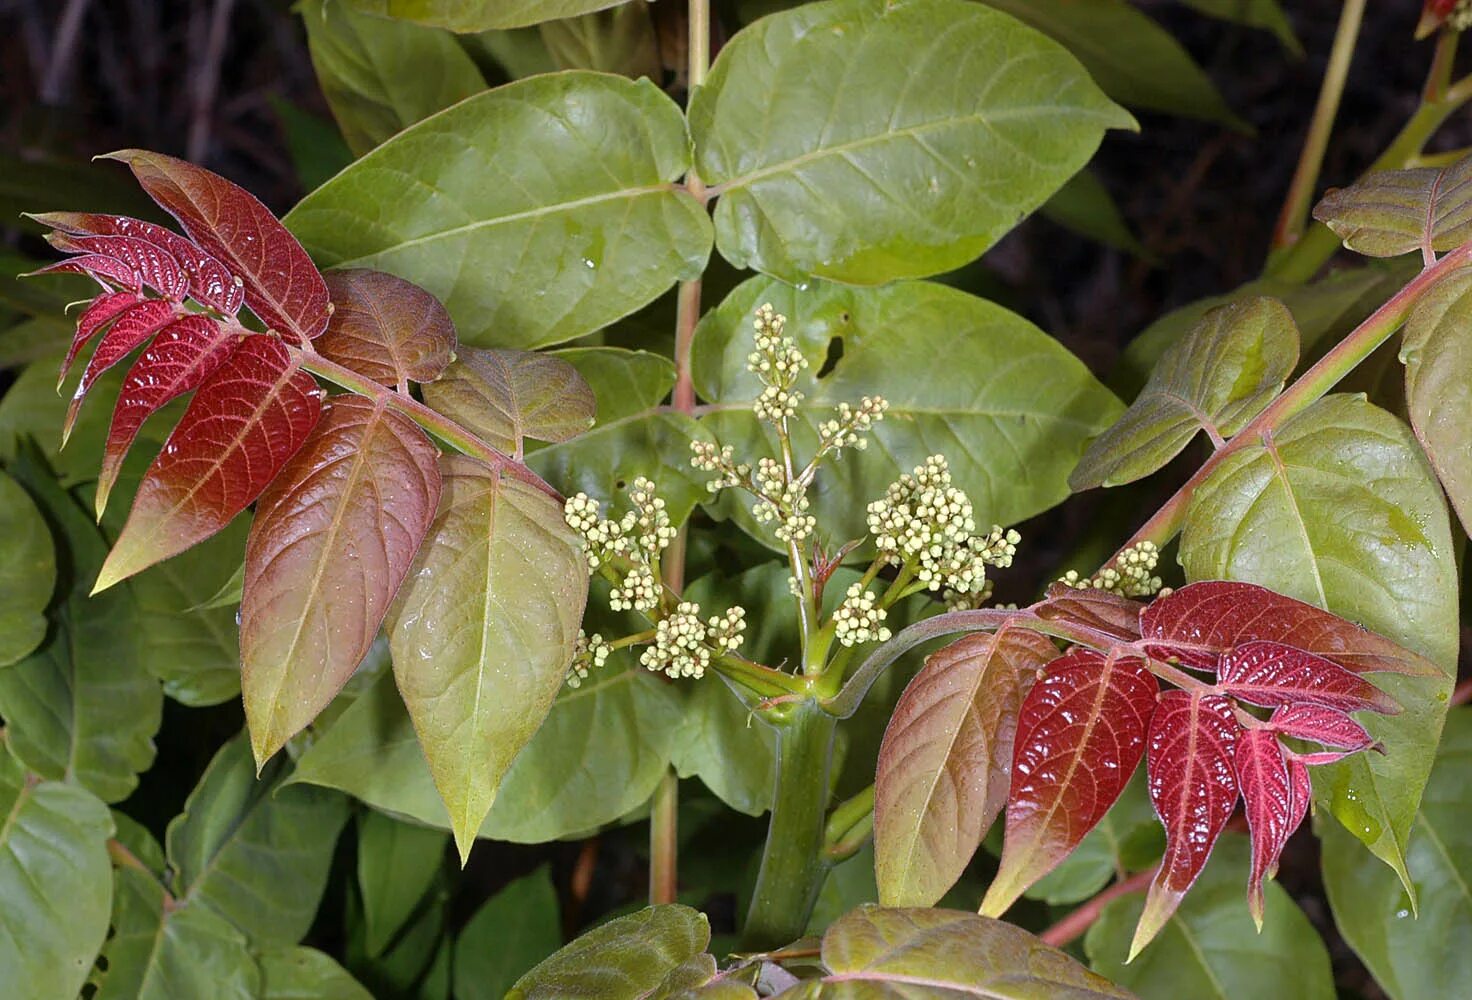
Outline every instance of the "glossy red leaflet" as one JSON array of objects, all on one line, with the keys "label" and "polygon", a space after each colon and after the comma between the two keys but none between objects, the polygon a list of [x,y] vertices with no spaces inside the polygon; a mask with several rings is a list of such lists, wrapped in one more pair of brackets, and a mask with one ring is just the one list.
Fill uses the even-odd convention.
[{"label": "glossy red leaflet", "polygon": [[1150,798],[1166,831],[1166,847],[1158,874],[1152,883],[1131,945],[1130,960],[1140,952],[1166,923],[1204,867],[1215,842],[1234,811],[1238,795],[1234,758],[1239,729],[1228,698],[1172,690],[1161,693],[1149,730],[1147,752],[1147,782]]},{"label": "glossy red leaflet", "polygon": [[141,290],[142,284],[140,276],[128,266],[114,258],[95,254],[85,254],[54,263],[33,271],[29,275],[40,275],[52,273],[73,273],[93,278],[105,286],[110,284],[135,293]]},{"label": "glossy red leaflet", "polygon": [[1138,602],[1100,589],[1071,587],[1063,583],[1054,583],[1048,589],[1045,599],[1034,606],[1035,613],[1043,619],[1072,621],[1089,627],[1126,642],[1140,638],[1140,618],[1144,606]]},{"label": "glossy red leaflet", "polygon": [[243,280],[245,301],[267,326],[301,340],[313,339],[325,329],[331,309],[324,279],[299,243],[258,199],[225,178],[182,160],[142,150],[125,150],[107,155],[127,164],[149,195],[180,222],[188,236]]},{"label": "glossy red leaflet", "polygon": [[1149,723],[1156,706],[1158,683],[1140,658],[1108,656],[1077,647],[1048,665],[1024,698],[1018,716],[1006,819],[1006,834],[1000,868],[981,906],[982,915],[999,916],[1029,887],[1069,855],[1116,801],[1143,757]]},{"label": "glossy red leaflet", "polygon": [[1367,680],[1322,657],[1278,642],[1252,641],[1234,649],[1222,656],[1218,672],[1218,686],[1239,700],[1265,707],[1274,707],[1301,702],[1307,702],[1344,711],[1371,710],[1386,714],[1397,714],[1401,709],[1396,701]]},{"label": "glossy red leaflet", "polygon": [[96,495],[96,514],[100,518],[127,453],[142,424],[157,410],[175,398],[196,388],[222,365],[241,340],[241,335],[202,315],[191,315],[173,322],[164,328],[128,372],[119,394],[106,442]]},{"label": "glossy red leaflet", "polygon": [[1155,656],[1179,658],[1181,662],[1205,669],[1214,669],[1221,654],[1252,640],[1277,641],[1321,656],[1353,672],[1387,671],[1440,677],[1441,670],[1421,656],[1336,615],[1253,584],[1219,581],[1193,583],[1155,601],[1141,613],[1142,637]]},{"label": "glossy red leaflet", "polygon": [[1268,724],[1274,730],[1284,735],[1348,751],[1368,750],[1376,744],[1365,727],[1342,711],[1314,704],[1302,703],[1282,706],[1275,710]]},{"label": "glossy red leaflet", "polygon": [[66,376],[80,351],[98,332],[125,310],[144,301],[140,295],[127,291],[104,292],[93,300],[79,318],[75,335],[63,362],[58,377],[58,389],[65,380]]},{"label": "glossy red leaflet", "polygon": [[374,381],[392,387],[408,381],[429,382],[439,378],[449,364],[456,341],[454,324],[444,306],[425,289],[388,273],[369,269],[345,269],[326,272],[325,277],[334,307],[327,329],[314,345],[321,354]]},{"label": "glossy red leaflet", "polygon": [[175,304],[163,300],[151,299],[123,309],[103,335],[86,367],[69,404],[63,427],[63,442],[68,437],[82,403],[98,377],[115,365],[175,319],[178,315]]},{"label": "glossy red leaflet", "polygon": [[314,432],[260,497],[247,546],[241,616],[242,689],[252,744],[258,763],[263,762],[314,718],[338,692],[366,654],[435,516],[441,490],[437,448],[411,420],[362,398],[343,395],[330,399]]},{"label": "glossy red leaflet", "polygon": [[55,212],[30,216],[37,222],[67,233],[92,236],[128,236],[142,240],[166,251],[176,259],[188,275],[190,296],[202,304],[230,316],[235,315],[244,301],[242,285],[221,262],[190,241],[162,226],[134,218],[93,213]]},{"label": "glossy red leaflet", "polygon": [[128,236],[81,236],[62,233],[52,233],[47,237],[52,246],[64,252],[97,255],[111,258],[128,267],[139,276],[142,283],[171,301],[182,301],[188,290],[188,277],[179,261],[167,251],[149,242]]},{"label": "glossy red leaflet", "polygon": [[213,535],[256,499],[308,436],[320,416],[323,393],[310,376],[293,364],[285,347],[273,337],[251,336],[198,388],[185,413],[140,483],[129,517],[93,588],[96,593]]},{"label": "glossy red leaflet", "polygon": [[1248,907],[1257,926],[1261,930],[1264,910],[1263,879],[1273,874],[1287,840],[1302,818],[1295,808],[1295,793],[1286,754],[1275,733],[1265,729],[1246,729],[1237,737],[1234,758],[1234,767],[1248,825],[1251,844],[1251,862],[1248,885]]}]

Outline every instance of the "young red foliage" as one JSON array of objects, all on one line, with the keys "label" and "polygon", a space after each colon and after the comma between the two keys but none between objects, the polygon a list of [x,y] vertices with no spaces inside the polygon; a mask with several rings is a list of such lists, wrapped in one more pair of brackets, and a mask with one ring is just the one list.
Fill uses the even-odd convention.
[{"label": "young red foliage", "polygon": [[200,386],[185,413],[140,484],[130,515],[94,586],[95,593],[213,535],[255,500],[303,443],[319,418],[324,394],[312,377],[294,364],[284,346],[272,336],[248,336],[221,366]]},{"label": "young red foliage", "polygon": [[175,304],[162,300],[150,299],[124,309],[114,320],[103,335],[86,367],[70,402],[63,426],[63,441],[68,437],[82,403],[98,377],[125,358],[133,351],[176,319],[177,315]]},{"label": "young red foliage", "polygon": [[1218,670],[1218,687],[1239,700],[1266,708],[1306,702],[1344,711],[1371,710],[1385,714],[1397,714],[1401,708],[1394,699],[1363,678],[1320,656],[1278,642],[1254,641],[1243,644],[1222,656]]},{"label": "young red foliage", "polygon": [[328,272],[325,277],[335,307],[326,329],[314,346],[321,354],[370,379],[393,388],[409,381],[430,382],[440,377],[451,360],[456,339],[454,325],[446,309],[433,295],[416,285],[388,273],[366,269],[346,269]]},{"label": "young red foliage", "polygon": [[1076,648],[1049,664],[1024,698],[1019,712],[1012,762],[1004,847],[1000,867],[981,906],[982,915],[1000,916],[1018,896],[1070,854],[1119,797],[1144,754],[1147,731],[1156,703],[1159,686],[1142,659]]},{"label": "young red foliage", "polygon": [[1107,591],[1093,588],[1075,588],[1061,582],[1050,585],[1044,600],[1034,606],[1035,613],[1044,620],[1065,621],[1080,624],[1123,642],[1130,642],[1140,638],[1140,618],[1145,606],[1138,602]]},{"label": "young red foliage", "polygon": [[1149,730],[1147,756],[1148,793],[1166,832],[1166,846],[1160,869],[1151,886],[1131,947],[1131,960],[1158,933],[1201,872],[1216,841],[1234,811],[1239,793],[1233,756],[1240,729],[1228,698],[1176,690],[1161,693]]},{"label": "young red foliage", "polygon": [[1275,733],[1266,729],[1246,729],[1237,738],[1234,759],[1235,773],[1242,797],[1251,843],[1251,864],[1248,883],[1248,906],[1255,923],[1261,930],[1264,908],[1263,879],[1275,871],[1283,849],[1302,816],[1296,809],[1294,782],[1290,774],[1288,758]]},{"label": "young red foliage", "polygon": [[114,291],[100,294],[79,317],[75,335],[60,369],[57,386],[59,390],[81,349],[100,331],[127,309],[144,301],[143,296],[127,291]]},{"label": "young red foliage", "polygon": [[129,266],[114,258],[96,254],[88,254],[70,258],[38,269],[29,275],[40,275],[52,273],[71,273],[92,277],[105,286],[110,283],[131,292],[139,292],[142,287],[141,277]]},{"label": "young red foliage", "polygon": [[1362,751],[1375,746],[1373,739],[1362,725],[1342,711],[1315,704],[1302,703],[1281,706],[1275,710],[1268,723],[1269,728],[1284,735],[1347,751]]},{"label": "young red foliage", "polygon": [[1163,658],[1173,657],[1190,666],[1215,670],[1221,655],[1252,640],[1276,641],[1322,657],[1356,673],[1382,671],[1438,676],[1441,671],[1427,660],[1368,630],[1319,608],[1252,584],[1211,580],[1188,585],[1152,603],[1141,613],[1141,631],[1150,654]]},{"label": "young red foliage", "polygon": [[80,236],[62,233],[52,233],[46,238],[54,248],[69,253],[108,257],[132,269],[143,285],[152,289],[171,301],[182,301],[188,292],[189,285],[188,276],[179,261],[167,251],[149,242],[129,236]]},{"label": "young red foliage", "polygon": [[246,304],[271,328],[305,343],[325,330],[331,309],[327,287],[320,273],[297,241],[262,203],[243,189],[208,170],[175,158],[141,150],[123,150],[106,156],[127,163],[142,186],[157,203],[177,219],[191,239],[243,280]]}]

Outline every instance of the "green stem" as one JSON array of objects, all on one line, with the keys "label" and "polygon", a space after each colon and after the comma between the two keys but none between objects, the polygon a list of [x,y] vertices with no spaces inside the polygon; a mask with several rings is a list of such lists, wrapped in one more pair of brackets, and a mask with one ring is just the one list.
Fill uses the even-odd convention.
[{"label": "green stem", "polygon": [[678,777],[673,769],[667,769],[655,790],[651,806],[649,901],[654,905],[673,903],[677,898],[677,845]]},{"label": "green stem", "polygon": [[858,851],[872,836],[874,816],[875,787],[872,783],[862,791],[839,805],[832,812],[825,827],[823,858],[831,865],[846,859]]},{"label": "green stem", "polygon": [[828,796],[836,721],[810,700],[800,704],[777,728],[777,752],[771,817],[759,873],[742,935],[743,949],[756,950],[782,946],[803,935],[828,868],[823,860],[825,807]]},{"label": "green stem", "polygon": [[1281,212],[1273,238],[1273,247],[1286,246],[1296,241],[1303,233],[1337,112],[1339,107],[1366,6],[1366,0],[1345,0],[1317,103],[1305,138],[1304,145]]}]

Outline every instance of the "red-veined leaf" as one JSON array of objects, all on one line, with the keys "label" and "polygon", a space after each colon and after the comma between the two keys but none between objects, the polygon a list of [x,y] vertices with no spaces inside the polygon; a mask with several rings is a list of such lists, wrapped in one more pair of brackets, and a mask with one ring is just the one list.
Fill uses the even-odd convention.
[{"label": "red-veined leaf", "polygon": [[79,318],[75,335],[59,372],[58,391],[77,356],[88,341],[123,311],[144,301],[140,295],[127,291],[104,292],[93,300]]},{"label": "red-veined leaf", "polygon": [[1250,641],[1222,656],[1218,672],[1218,687],[1240,700],[1267,708],[1302,702],[1308,702],[1343,711],[1371,710],[1385,714],[1398,714],[1402,709],[1393,698],[1362,677],[1325,658],[1279,642]]},{"label": "red-veined leaf", "polygon": [[899,699],[886,730],[879,753],[875,789],[875,868],[880,898],[887,905],[932,905],[956,882],[1006,801],[1018,705],[1036,670],[1059,655],[1052,641],[1026,629],[1003,629],[997,633],[969,636],[931,655]]},{"label": "red-veined leaf", "polygon": [[1313,801],[1313,791],[1307,764],[1290,753],[1287,758],[1287,764],[1289,775],[1292,810],[1289,818],[1288,827],[1290,831],[1298,829],[1308,813]]},{"label": "red-veined leaf", "polygon": [[128,372],[119,393],[107,439],[95,499],[96,514],[100,518],[127,453],[140,428],[150,415],[175,398],[196,388],[223,364],[241,340],[242,335],[203,315],[193,314],[166,325]]},{"label": "red-veined leaf", "polygon": [[1144,754],[1147,733],[1159,686],[1141,658],[1109,656],[1077,647],[1050,664],[1023,699],[1018,718],[1006,820],[1006,834],[1000,868],[981,905],[982,915],[999,916],[1019,895],[1068,856],[1119,797]]},{"label": "red-veined leaf", "polygon": [[451,360],[456,341],[454,323],[440,301],[418,285],[386,272],[360,268],[329,271],[324,276],[335,308],[326,329],[315,345],[320,354],[370,379],[391,387],[407,381],[431,382],[440,377]]},{"label": "red-veined leaf", "polygon": [[1235,809],[1238,793],[1234,762],[1235,742],[1240,729],[1227,698],[1172,690],[1161,693],[1149,730],[1147,753],[1148,791],[1166,833],[1166,847],[1159,871],[1150,887],[1131,947],[1129,960],[1139,953],[1166,923],[1200,873],[1216,841]]},{"label": "red-veined leaf", "polygon": [[179,261],[165,250],[149,242],[126,236],[80,236],[63,233],[52,233],[46,238],[53,247],[64,252],[87,255],[94,254],[111,258],[128,267],[139,276],[142,283],[170,300],[182,301],[188,291],[188,277]]},{"label": "red-veined leaf", "polygon": [[1364,726],[1340,710],[1309,703],[1300,703],[1277,707],[1268,723],[1269,727],[1284,735],[1340,749],[1354,751],[1367,750],[1376,744]]},{"label": "red-veined leaf", "polygon": [[1251,862],[1248,885],[1249,910],[1259,930],[1262,926],[1264,903],[1262,881],[1275,871],[1284,846],[1296,826],[1294,792],[1286,754],[1275,733],[1266,729],[1246,729],[1237,737],[1234,755],[1234,768],[1243,803],[1251,841]]},{"label": "red-veined leaf", "polygon": [[178,316],[174,303],[156,299],[149,299],[127,308],[120,313],[102,336],[79,381],[68,407],[63,426],[63,443],[68,438],[81,405],[96,379],[161,330]]},{"label": "red-veined leaf", "polygon": [[189,277],[189,295],[202,304],[230,316],[235,315],[244,301],[242,283],[218,260],[190,241],[163,226],[129,217],[89,213],[56,212],[30,215],[35,222],[69,233],[96,236],[129,236],[142,240],[166,251],[178,261]]},{"label": "red-veined leaf", "polygon": [[296,366],[280,341],[267,335],[248,336],[221,366],[199,387],[180,421],[140,483],[130,514],[94,585],[94,594],[215,534],[254,501],[306,439],[319,418],[323,394],[311,376]]},{"label": "red-veined leaf", "polygon": [[1192,583],[1152,603],[1141,614],[1142,633],[1153,655],[1178,657],[1185,664],[1215,670],[1220,655],[1253,639],[1281,642],[1328,659],[1355,673],[1385,671],[1442,677],[1443,672],[1430,661],[1364,628],[1321,609],[1253,584],[1222,581]]},{"label": "red-veined leaf", "polygon": [[1048,588],[1045,599],[1034,606],[1035,613],[1043,619],[1073,621],[1105,633],[1123,641],[1133,641],[1140,638],[1140,617],[1144,606],[1139,602],[1096,588],[1076,588],[1057,581]]},{"label": "red-veined leaf", "polygon": [[188,236],[243,280],[245,301],[267,326],[305,340],[316,337],[326,326],[331,308],[324,279],[298,242],[257,198],[225,178],[182,160],[143,150],[123,150],[105,156],[126,163],[149,195],[180,222]]},{"label": "red-veined leaf", "polygon": [[437,448],[411,420],[360,397],[343,395],[329,400],[313,433],[261,495],[247,544],[241,614],[242,691],[252,746],[258,767],[315,717],[337,693],[366,654],[431,524],[441,495]]},{"label": "red-veined leaf", "polygon": [[129,267],[114,258],[93,254],[87,254],[66,259],[35,270],[25,276],[32,276],[56,273],[72,273],[90,277],[107,287],[110,283],[131,292],[139,292],[142,286],[141,277]]}]

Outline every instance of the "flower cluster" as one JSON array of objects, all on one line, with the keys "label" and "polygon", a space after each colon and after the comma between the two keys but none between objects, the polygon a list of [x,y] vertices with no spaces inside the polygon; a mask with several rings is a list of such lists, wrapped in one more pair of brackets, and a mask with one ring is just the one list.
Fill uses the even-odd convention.
[{"label": "flower cluster", "polygon": [[750,483],[752,470],[749,464],[735,462],[732,445],[719,446],[713,442],[696,440],[691,442],[692,455],[690,460],[692,467],[700,471],[717,473],[716,477],[705,483],[709,492],[714,493],[729,487],[745,486]]},{"label": "flower cluster", "polygon": [[1162,590],[1162,579],[1153,573],[1159,561],[1159,550],[1152,541],[1144,541],[1121,552],[1114,564],[1091,577],[1083,578],[1075,571],[1069,571],[1058,581],[1078,589],[1100,589],[1128,598],[1141,598],[1169,592]]},{"label": "flower cluster", "polygon": [[809,365],[793,339],[785,336],[786,317],[776,313],[769,303],[757,308],[755,316],[755,349],[748,357],[748,369],[757,375],[765,388],[752,407],[759,419],[775,424],[781,424],[794,415],[804,395],[793,387],[801,371]]},{"label": "flower cluster", "polygon": [[819,430],[821,438],[820,451],[833,451],[837,457],[843,448],[851,447],[857,450],[865,450],[868,442],[865,436],[884,415],[889,405],[885,398],[865,396],[856,408],[847,403],[837,404],[835,418],[820,423]]},{"label": "flower cluster", "polygon": [[775,535],[783,542],[800,542],[811,534],[816,526],[816,519],[809,511],[811,505],[804,484],[789,480],[783,466],[772,458],[764,457],[759,460],[752,490],[760,497],[752,509],[753,518],[759,523],[775,523]]},{"label": "flower cluster", "polygon": [[617,520],[603,518],[600,503],[581,492],[565,501],[564,516],[567,524],[581,536],[590,571],[605,567],[605,572],[613,572],[615,564],[621,561],[628,567],[611,591],[610,604],[613,610],[649,612],[660,605],[661,593],[657,572],[658,555],[675,538],[676,531],[667,513],[665,501],[656,495],[653,483],[641,476],[632,483],[628,496],[632,508]]},{"label": "flower cluster", "polygon": [[574,648],[574,655],[569,668],[567,683],[570,688],[578,688],[589,675],[590,671],[601,667],[605,664],[612,650],[612,646],[599,634],[589,635],[580,629]]},{"label": "flower cluster", "polygon": [[879,605],[873,592],[866,590],[857,582],[848,587],[845,598],[834,612],[833,619],[836,639],[844,646],[849,647],[873,641],[884,642],[891,638],[891,631],[883,625],[888,613]]},{"label": "flower cluster", "polygon": [[915,576],[928,589],[961,599],[986,593],[986,567],[1010,567],[1020,537],[1016,531],[994,526],[985,536],[976,534],[973,506],[966,493],[953,485],[946,458],[934,454],[910,474],[904,474],[888,488],[884,497],[868,505],[868,524],[879,551],[892,566],[913,563]]},{"label": "flower cluster", "polygon": [[673,678],[701,678],[713,656],[738,649],[744,640],[745,610],[737,606],[702,623],[699,605],[689,601],[680,603],[672,614],[657,623],[653,643],[640,655],[640,662],[651,671],[662,672]]}]

